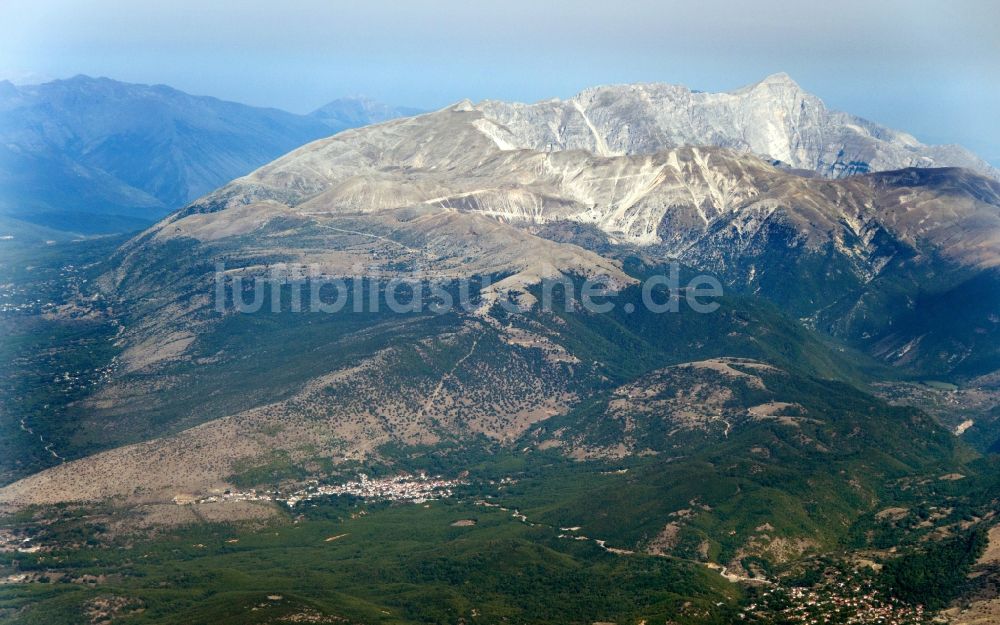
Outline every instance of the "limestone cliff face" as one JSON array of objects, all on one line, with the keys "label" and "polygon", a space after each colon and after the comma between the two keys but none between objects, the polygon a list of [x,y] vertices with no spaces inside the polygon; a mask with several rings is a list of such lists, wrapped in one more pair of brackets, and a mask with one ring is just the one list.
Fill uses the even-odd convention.
[{"label": "limestone cliff face", "polygon": [[481,111],[500,128],[496,139],[507,147],[546,150],[582,149],[601,155],[644,154],[685,145],[729,147],[833,178],[860,173],[916,167],[965,167],[997,179],[1000,172],[960,146],[927,146],[912,136],[845,113],[828,110],[819,98],[801,89],[788,75],[781,73],[735,91],[719,93],[696,92],[680,85],[648,84],[603,86],[589,89],[568,100],[552,100],[531,104],[488,102],[467,106]]},{"label": "limestone cliff face", "polygon": [[[596,88],[570,101],[526,105],[464,102],[435,112],[350,130],[306,145],[190,204],[124,247],[115,282],[145,305],[145,292],[164,279],[153,261],[181,245],[207,266],[223,255],[229,266],[258,272],[266,259],[322,264],[340,274],[377,264],[390,273],[418,268],[429,277],[451,278],[504,274],[503,286],[525,298],[528,286],[556,273],[605,277],[615,284],[629,283],[620,252],[637,253],[654,264],[674,260],[721,277],[727,287],[768,298],[797,317],[871,344],[882,340],[894,354],[925,333],[918,296],[931,280],[957,283],[982,274],[968,300],[991,295],[1000,263],[1000,182],[966,168],[914,167],[846,176],[830,153],[873,168],[928,163],[927,148],[910,138],[822,108],[822,104],[780,75],[731,94],[698,94],[675,87],[644,86]],[[938,354],[968,353],[997,327],[988,312],[974,312],[959,339],[943,338]],[[765,149],[776,159],[813,170],[791,169],[754,154]],[[901,331],[901,313],[915,319]],[[187,286],[191,278],[182,272],[176,283]],[[159,323],[153,313],[143,316],[151,326]]]},{"label": "limestone cliff face", "polygon": [[[886,260],[874,243],[889,237],[909,247],[942,254],[964,264],[987,266],[1000,264],[1000,184],[965,170],[945,169],[853,176],[832,180],[787,170],[736,147],[694,146],[654,148],[652,131],[665,105],[652,106],[642,114],[620,111],[621,121],[640,120],[644,135],[602,137],[599,126],[610,126],[613,116],[606,106],[584,123],[582,104],[555,122],[546,121],[560,102],[526,106],[488,103],[475,107],[461,104],[432,113],[349,131],[307,145],[205,197],[164,223],[169,224],[197,213],[215,212],[267,201],[279,202],[301,216],[360,214],[372,215],[406,207],[478,214],[519,227],[566,221],[593,225],[617,242],[658,247],[663,253],[719,271],[729,258],[768,253],[769,240],[781,229],[782,243],[814,250],[831,246],[850,260],[858,275],[873,276]],[[772,79],[738,94],[721,94],[719,99],[753,99],[762,88],[807,103],[811,97],[789,89],[787,80]],[[776,152],[778,127],[788,121],[772,111],[773,130],[752,140],[768,141]],[[588,133],[572,130],[574,114]],[[762,117],[767,105],[749,110]],[[592,95],[590,103],[609,98]],[[175,226],[164,233],[183,231]]]}]

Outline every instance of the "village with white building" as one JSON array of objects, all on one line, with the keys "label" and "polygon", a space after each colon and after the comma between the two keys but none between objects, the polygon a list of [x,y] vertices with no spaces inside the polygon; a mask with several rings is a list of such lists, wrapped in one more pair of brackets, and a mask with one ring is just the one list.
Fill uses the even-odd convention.
[{"label": "village with white building", "polygon": [[358,479],[338,484],[323,484],[316,480],[310,480],[304,488],[288,493],[271,490],[248,489],[244,491],[230,490],[200,498],[175,496],[174,502],[180,505],[201,504],[223,502],[276,501],[293,508],[299,503],[322,497],[337,496],[352,496],[373,501],[407,502],[418,503],[451,497],[456,486],[468,483],[458,480],[452,480],[439,476],[428,476],[424,473],[413,475],[405,473],[385,478],[373,478],[360,473]]}]

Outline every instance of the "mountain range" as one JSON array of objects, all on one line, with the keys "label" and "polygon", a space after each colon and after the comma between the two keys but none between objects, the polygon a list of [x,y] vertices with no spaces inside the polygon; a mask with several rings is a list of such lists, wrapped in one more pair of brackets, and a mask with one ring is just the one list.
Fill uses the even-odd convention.
[{"label": "mountain range", "polygon": [[304,143],[352,127],[414,112],[408,109],[397,109],[365,99],[337,99],[308,116],[191,95],[163,85],[142,85],[82,76],[35,85],[16,86],[8,82],[0,84],[0,206],[3,215],[43,226],[78,232],[133,231],[228,181],[247,172]]},{"label": "mountain range", "polygon": [[[616,291],[629,292],[643,275],[672,263],[717,277],[731,294],[776,306],[804,332],[817,332],[869,358],[870,366],[899,370],[879,376],[941,376],[961,382],[1000,370],[997,310],[1000,306],[1000,182],[969,169],[909,167],[933,151],[892,132],[847,123],[835,134],[830,124],[854,118],[826,113],[818,99],[802,92],[787,76],[778,75],[729,94],[700,94],[662,85],[591,89],[568,103],[553,101],[530,105],[464,102],[432,113],[390,120],[311,142],[189,204],[123,245],[109,261],[115,266],[98,280],[100,300],[110,305],[119,324],[118,380],[101,392],[119,393],[136,376],[191,366],[211,336],[232,330],[210,301],[214,263],[224,259],[227,274],[264,280],[273,264],[320,265],[328,275],[367,280],[368,287],[418,271],[423,278],[442,282],[497,277],[479,295],[481,303],[471,318],[457,310],[456,323],[482,324],[498,301],[514,299],[531,308],[544,277],[600,278]],[[685,132],[675,110],[678,99],[689,103],[682,120],[701,118],[716,129],[736,128],[735,120],[771,115],[750,125],[768,127],[769,155],[751,153],[752,137],[745,144],[668,146]],[[549,377],[549,383],[562,379],[563,409],[535,404],[526,386],[525,405],[507,416],[520,425],[490,430],[500,440],[520,436],[538,411],[563,410],[573,405],[578,373]],[[587,362],[558,336],[529,331],[512,344],[536,344],[545,356]],[[869,160],[865,171],[899,157],[904,170],[851,174],[822,160],[831,151]],[[808,372],[855,380],[871,377],[832,352]],[[852,140],[824,146],[812,156],[789,157],[787,140],[808,135]],[[189,416],[174,412],[176,400],[156,386],[170,422],[189,423]],[[788,125],[788,102],[809,122]],[[123,443],[150,430],[120,428]],[[158,401],[131,393],[153,415]],[[509,342],[510,327],[486,325]],[[130,402],[117,402],[114,414],[131,414]],[[487,416],[498,408],[484,401],[475,410]],[[761,357],[741,349],[717,356]],[[235,406],[220,403],[218,417],[235,411]],[[700,107],[723,106],[722,113],[707,115]],[[384,431],[394,441],[394,425]]]},{"label": "mountain range", "polygon": [[783,166],[815,172],[824,177],[836,178],[855,174],[915,167],[964,167],[998,180],[1000,171],[960,146],[926,146],[910,135],[846,113],[828,110],[820,98],[803,90],[788,74],[778,73],[753,84],[729,92],[711,93],[695,91],[683,86],[657,83],[595,87],[567,100],[551,100],[529,105],[503,102],[461,103],[460,108],[475,108],[496,124],[495,140],[506,148],[553,149],[582,149],[599,156],[652,153],[664,149],[683,146],[719,146],[752,153]]},{"label": "mountain range", "polygon": [[[256,563],[304,536],[334,553],[359,529],[332,531],[369,515],[411,530],[427,510],[463,510],[446,531],[472,527],[499,509],[531,537],[487,544],[506,553],[529,552],[582,585],[574,554],[648,569],[694,564],[768,591],[718,599],[697,616],[687,611],[711,582],[676,590],[668,611],[679,622],[735,622],[737,613],[712,612],[736,601],[749,616],[784,584],[804,584],[805,569],[839,584],[832,562],[891,573],[913,564],[898,553],[921,554],[995,522],[1000,350],[1000,189],[996,170],[961,148],[924,146],[908,135],[833,111],[781,73],[732,92],[711,95],[665,84],[596,87],[573,98],[528,104],[466,101],[423,115],[356,101],[319,110],[309,123],[378,121],[311,141],[194,199],[136,235],[53,248],[19,263],[33,268],[10,277],[11,293],[44,291],[0,318],[12,335],[0,364],[0,510],[101,519],[108,527],[170,525],[181,508],[206,523],[221,519],[254,535],[171,534],[166,552],[193,543],[191,559]],[[463,480],[459,502],[423,502],[408,513],[348,500],[277,508],[273,496],[362,471],[377,475],[438,473]],[[657,312],[647,305],[649,279],[677,271],[682,284],[699,275],[723,285],[712,311]],[[421,555],[416,593],[430,592],[491,560],[480,551],[457,562],[438,542]],[[423,282],[471,303],[466,307],[371,310],[363,305]],[[600,282],[610,310],[543,306],[548,278],[562,281],[562,297],[588,279]],[[961,580],[945,589],[922,570],[885,584],[930,584],[914,594],[943,603],[955,597],[976,554],[956,566],[919,559],[919,567],[941,566]],[[296,308],[320,279],[344,283],[346,304],[336,313]],[[487,611],[501,623],[510,609],[451,597],[438,620]],[[309,609],[356,609],[365,621],[389,614],[375,598],[353,604],[354,595]],[[167,574],[130,556],[119,566],[154,581]],[[150,604],[186,601],[152,593],[142,580],[131,590]],[[258,295],[273,307],[247,313],[237,302]],[[448,550],[480,544],[449,533]],[[385,578],[398,562],[371,573]],[[561,622],[540,610],[537,622]]]},{"label": "mountain range", "polygon": [[[721,277],[730,288],[763,296],[890,363],[915,365],[924,373],[985,373],[997,368],[995,308],[1000,257],[1000,183],[989,177],[958,168],[914,168],[831,179],[806,176],[744,151],[717,147],[650,148],[651,152],[610,155],[580,148],[514,147],[509,116],[492,117],[497,104],[473,108],[460,104],[440,111],[340,134],[305,146],[193,203],[154,228],[152,242],[183,237],[216,241],[215,231],[250,233],[275,219],[290,220],[306,229],[325,220],[349,219],[424,233],[424,228],[394,223],[401,209],[427,215],[421,224],[439,223],[453,229],[481,215],[503,223],[510,238],[541,237],[601,254],[608,248],[636,251],[657,263],[672,259]],[[469,267],[493,264],[495,270],[519,271],[530,279],[538,274],[536,259],[549,258],[537,245],[535,255],[516,254],[516,266],[495,254]],[[950,296],[971,302],[961,325],[921,323]],[[478,239],[434,233],[426,249],[443,259],[474,244]],[[308,259],[295,243],[280,252]],[[571,269],[587,275],[575,253]],[[551,123],[538,119],[534,129],[551,129]],[[607,263],[590,260],[595,272]]]},{"label": "mountain range", "polygon": [[[6,217],[75,232],[125,231],[135,229],[306,142],[348,129],[421,113],[418,109],[392,106],[361,97],[337,99],[305,116],[195,96],[161,85],[150,86],[79,76],[38,85],[16,86],[8,82],[0,83],[0,209]],[[655,84],[600,87],[584,91],[572,99],[525,104],[488,101],[475,105],[467,101],[451,108],[479,109],[492,124],[490,134],[505,149],[563,150],[580,148],[598,156],[646,154],[683,145],[716,146],[752,153],[781,166],[809,171],[828,177],[911,167],[958,166],[997,178],[997,170],[959,146],[924,146],[911,136],[847,114],[827,110],[822,101],[798,87],[787,75],[777,74],[756,84],[726,93],[701,93],[677,85]]]}]

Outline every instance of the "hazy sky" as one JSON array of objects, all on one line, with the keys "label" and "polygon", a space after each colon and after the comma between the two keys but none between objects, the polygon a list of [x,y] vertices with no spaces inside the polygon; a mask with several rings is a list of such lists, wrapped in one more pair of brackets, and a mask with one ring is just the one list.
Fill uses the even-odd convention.
[{"label": "hazy sky", "polygon": [[673,82],[704,90],[729,90],[783,70],[829,105],[912,133],[925,142],[960,142],[1000,166],[1000,3],[995,0],[938,2],[881,0],[825,2],[758,0],[723,2],[715,0],[651,1],[605,0],[405,1],[369,0],[365,2],[245,0],[225,2],[174,0],[153,6],[137,0],[0,0],[0,77],[67,77],[80,73],[135,82],[165,83],[192,93],[305,112],[341,95],[362,94],[393,103],[434,109],[465,97],[528,100],[569,96],[590,85],[626,82]]}]

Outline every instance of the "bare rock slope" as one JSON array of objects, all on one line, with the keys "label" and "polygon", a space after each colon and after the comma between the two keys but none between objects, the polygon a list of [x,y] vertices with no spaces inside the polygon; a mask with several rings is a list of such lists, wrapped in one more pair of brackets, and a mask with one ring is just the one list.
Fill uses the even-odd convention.
[{"label": "bare rock slope", "polygon": [[997,179],[1000,172],[960,146],[927,146],[912,136],[846,113],[828,110],[820,98],[805,91],[786,74],[778,73],[746,87],[727,92],[713,93],[694,91],[684,86],[658,83],[593,87],[566,101],[555,99],[532,104],[522,104],[490,101],[464,107],[479,110],[501,127],[496,136],[510,148],[553,149],[583,149],[599,155],[646,154],[684,145],[698,145],[728,147],[778,161],[795,168],[814,171],[820,175],[835,178],[860,173],[916,167],[965,167]]}]

